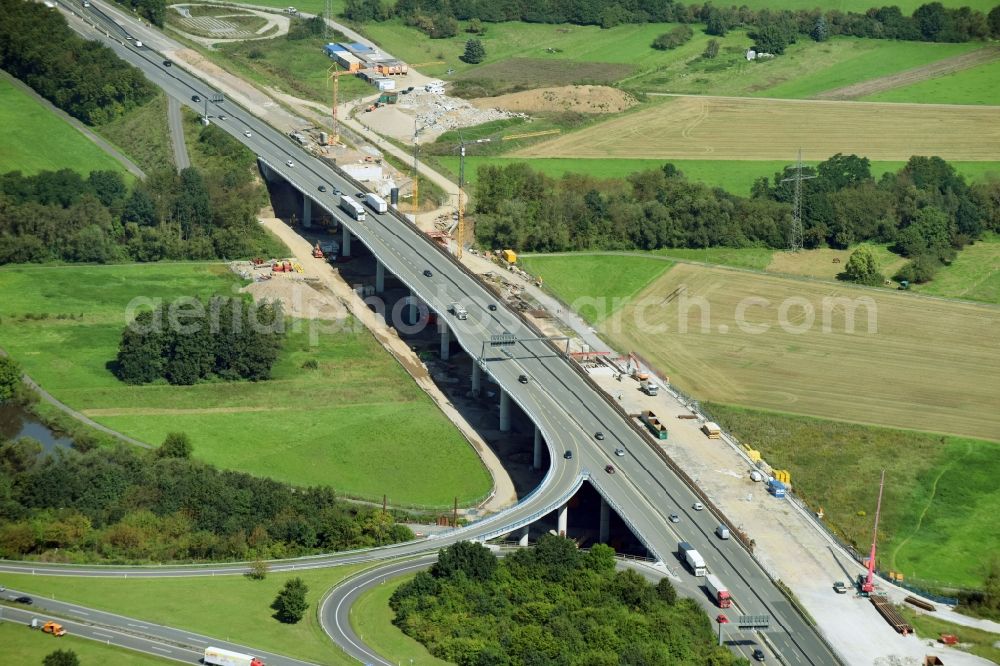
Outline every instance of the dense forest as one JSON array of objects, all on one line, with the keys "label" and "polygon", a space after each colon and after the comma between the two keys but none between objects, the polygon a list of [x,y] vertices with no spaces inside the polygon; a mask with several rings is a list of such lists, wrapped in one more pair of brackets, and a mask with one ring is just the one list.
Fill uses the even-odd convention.
[{"label": "dense forest", "polygon": [[275,481],[232,471],[224,471],[189,458],[191,447],[184,436],[174,434],[157,451],[140,451],[131,447],[97,448],[83,453],[71,450],[43,456],[40,443],[27,438],[0,443],[0,556],[11,558],[35,557],[60,561],[138,561],[237,560],[276,558],[379,545],[412,539],[412,532],[381,510],[338,501],[330,487],[296,489]]},{"label": "dense forest", "polygon": [[255,303],[240,299],[216,296],[206,302],[195,299],[162,303],[153,310],[143,311],[124,328],[114,369],[119,379],[130,384],[144,384],[163,379],[173,385],[189,385],[210,377],[228,380],[244,379],[256,381],[270,378],[271,367],[277,358],[284,335],[284,320],[280,303]]},{"label": "dense forest", "polygon": [[[625,180],[603,181],[574,173],[555,180],[531,169],[526,163],[480,167],[475,193],[476,239],[485,248],[515,247],[522,251],[618,250],[724,246],[787,248],[789,243],[794,185],[784,180],[794,174],[794,167],[756,181],[748,198],[687,180],[672,164],[629,175]],[[863,241],[893,244],[894,249],[911,260],[899,278],[919,282],[929,280],[940,265],[952,261],[957,250],[980,237],[984,230],[1000,231],[1000,182],[994,180],[969,186],[950,164],[939,158],[913,157],[898,173],[887,173],[877,180],[871,174],[869,159],[837,154],[816,167],[804,167],[804,175],[816,176],[802,183],[804,246],[844,248]]]},{"label": "dense forest", "polygon": [[135,68],[122,61],[111,49],[96,42],[82,38],[70,29],[61,14],[38,3],[15,0],[0,0],[0,67],[26,83],[58,107],[87,124],[97,125],[111,121],[150,100],[155,95],[155,87]]},{"label": "dense forest", "polygon": [[110,263],[124,261],[232,258],[271,254],[274,243],[257,224],[256,214],[267,198],[255,175],[255,155],[220,129],[210,124],[199,131],[199,149],[220,166],[205,172],[190,167],[176,174],[172,168],[161,170],[129,189],[121,175],[114,172],[92,172],[87,179],[68,169],[29,176],[16,172],[0,175],[0,264],[54,261]]},{"label": "dense forest", "polygon": [[691,599],[679,599],[667,577],[654,587],[633,570],[616,571],[614,550],[600,543],[587,552],[580,551],[571,540],[544,534],[534,548],[517,550],[498,561],[490,551],[480,544],[462,541],[442,550],[430,572],[422,572],[395,592],[389,602],[395,613],[394,623],[406,633],[424,644],[435,657],[463,666],[485,666],[631,664],[674,666],[721,666],[744,663],[725,648],[716,646],[711,621]]},{"label": "dense forest", "polygon": [[987,15],[967,7],[946,9],[939,1],[922,5],[907,17],[895,6],[873,8],[864,13],[844,12],[837,10],[755,10],[744,6],[715,6],[711,3],[687,4],[673,0],[562,0],[543,2],[520,0],[497,2],[490,0],[396,0],[394,4],[383,0],[347,0],[343,16],[355,21],[383,21],[397,16],[435,38],[455,36],[458,20],[476,20],[486,22],[519,21],[536,23],[594,25],[610,28],[620,24],[657,22],[704,23],[709,34],[724,35],[729,29],[746,28],[763,49],[777,53],[800,36],[822,41],[834,35],[941,42],[961,42],[1000,36],[1000,5]]}]

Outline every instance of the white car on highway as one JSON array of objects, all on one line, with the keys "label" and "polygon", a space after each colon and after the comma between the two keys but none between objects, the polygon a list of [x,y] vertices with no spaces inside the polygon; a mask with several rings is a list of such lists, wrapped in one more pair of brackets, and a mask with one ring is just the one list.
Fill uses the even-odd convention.
[{"label": "white car on highway", "polygon": [[250,138],[252,137],[252,133],[248,130],[246,131],[243,132],[243,133],[245,137]]},{"label": "white car on highway", "polygon": [[287,160],[285,164],[289,167],[294,167],[295,165],[293,161],[291,160]]}]

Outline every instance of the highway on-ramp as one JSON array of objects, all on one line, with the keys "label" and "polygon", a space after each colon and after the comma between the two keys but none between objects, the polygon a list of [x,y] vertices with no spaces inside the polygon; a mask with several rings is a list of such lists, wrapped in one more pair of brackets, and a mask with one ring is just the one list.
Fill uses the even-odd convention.
[{"label": "highway on-ramp", "polygon": [[[713,535],[719,519],[708,512],[691,508],[698,498],[660,459],[643,433],[626,420],[602,392],[548,341],[536,339],[538,332],[497,298],[482,282],[395,211],[384,214],[369,213],[360,223],[338,209],[334,188],[353,195],[361,186],[246,111],[229,102],[208,104],[210,120],[256,152],[264,169],[282,176],[347,227],[372,254],[449,324],[454,338],[475,359],[487,343],[481,364],[542,431],[553,463],[539,488],[513,508],[445,536],[370,551],[278,562],[273,569],[323,566],[425,552],[462,538],[492,538],[526,525],[565,503],[585,479],[589,480],[656,557],[674,567],[678,539],[688,541],[701,551],[710,569],[729,586],[740,609],[747,614],[771,616],[770,640],[789,664],[838,664],[837,657],[769,578],[752,556],[733,540],[721,541]],[[179,66],[165,66],[160,55],[122,39],[126,45],[93,33],[173,97],[202,113],[205,106],[193,98],[210,99],[215,91]],[[40,573],[63,575],[195,575],[217,572],[238,573],[246,567],[219,565],[200,567],[66,567],[27,563],[2,563],[0,571],[32,569]],[[463,304],[469,312],[467,321],[446,316],[447,306],[455,300]],[[491,335],[512,333],[518,341],[509,347],[490,348]],[[106,30],[128,30],[134,20],[119,14]],[[683,519],[676,527],[665,520],[673,512]],[[91,0],[93,6],[108,11],[106,3]],[[621,446],[627,455],[617,458],[612,452]],[[565,449],[575,452],[572,460],[563,459]],[[615,474],[603,471],[612,464]],[[517,381],[524,374],[528,383]]]}]

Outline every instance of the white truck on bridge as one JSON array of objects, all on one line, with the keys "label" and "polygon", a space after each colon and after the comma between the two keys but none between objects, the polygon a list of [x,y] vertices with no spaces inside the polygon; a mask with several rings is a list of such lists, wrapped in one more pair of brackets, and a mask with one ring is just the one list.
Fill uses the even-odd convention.
[{"label": "white truck on bridge", "polygon": [[682,558],[691,570],[694,575],[699,577],[707,575],[707,569],[706,564],[703,558],[697,550],[687,542],[680,541],[678,545],[678,552]]},{"label": "white truck on bridge", "polygon": [[364,200],[367,205],[379,214],[386,213],[388,209],[388,205],[386,201],[374,193],[366,193]]},{"label": "white truck on bridge", "polygon": [[366,220],[364,207],[350,196],[346,194],[340,196],[340,202],[339,207],[354,219],[360,221]]}]

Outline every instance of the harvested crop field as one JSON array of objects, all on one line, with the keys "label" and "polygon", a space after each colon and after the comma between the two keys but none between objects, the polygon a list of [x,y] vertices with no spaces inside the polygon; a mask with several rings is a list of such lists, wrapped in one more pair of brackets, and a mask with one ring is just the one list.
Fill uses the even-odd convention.
[{"label": "harvested crop field", "polygon": [[509,111],[532,113],[558,111],[596,114],[622,112],[637,104],[637,100],[631,95],[621,90],[606,86],[564,86],[566,87],[545,88],[473,100],[473,105],[480,109],[496,108]]},{"label": "harvested crop field", "polygon": [[913,155],[936,155],[949,160],[993,161],[1000,152],[1000,108],[918,104],[893,104],[689,96],[680,96],[640,111],[593,125],[583,130],[522,149],[513,155],[517,157],[611,158],[616,157],[739,160],[787,159],[802,148],[807,159],[825,158],[836,153],[865,155],[873,160],[906,160]]},{"label": "harvested crop field", "polygon": [[[998,308],[919,297],[915,294],[855,288],[846,286],[679,263],[647,286],[637,297],[600,325],[600,330],[618,349],[638,351],[684,389],[700,399],[866,423],[1000,440],[1000,357],[995,346],[983,342],[995,339],[1000,313]],[[850,333],[845,311],[854,307],[854,333]],[[847,307],[829,299],[848,298]]]},{"label": "harvested crop field", "polygon": [[548,60],[529,58],[513,58],[477,67],[453,77],[457,80],[489,80],[535,88],[542,86],[562,86],[574,84],[602,84],[611,83],[626,77],[636,69],[633,65],[608,63],[560,60]]}]

